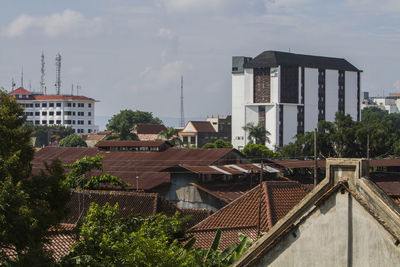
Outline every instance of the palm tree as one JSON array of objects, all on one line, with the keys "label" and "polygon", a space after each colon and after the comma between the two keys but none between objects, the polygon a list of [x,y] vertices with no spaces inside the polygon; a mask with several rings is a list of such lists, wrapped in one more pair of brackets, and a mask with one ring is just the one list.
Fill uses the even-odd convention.
[{"label": "palm tree", "polygon": [[260,144],[265,145],[266,141],[268,143],[270,143],[270,138],[269,140],[270,132],[266,130],[264,125],[260,124],[256,125],[253,123],[248,123],[242,128],[246,131],[248,131],[249,137],[251,141],[251,142],[255,142],[256,144]]},{"label": "palm tree", "polygon": [[162,140],[167,140],[174,146],[178,146],[179,148],[182,144],[182,142],[181,140],[178,136],[178,131],[176,128],[172,127],[168,127],[167,129],[162,131],[158,134],[158,138]]}]

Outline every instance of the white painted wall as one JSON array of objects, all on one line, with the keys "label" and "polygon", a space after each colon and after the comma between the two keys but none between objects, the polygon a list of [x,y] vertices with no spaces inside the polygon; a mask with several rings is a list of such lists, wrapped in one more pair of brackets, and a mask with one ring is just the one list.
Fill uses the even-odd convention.
[{"label": "white painted wall", "polygon": [[326,87],[325,96],[326,97],[325,104],[325,120],[328,121],[334,121],[335,115],[335,114],[338,110],[338,87],[339,89],[338,80],[338,70],[326,70],[325,81],[325,89]]},{"label": "white painted wall", "polygon": [[285,145],[295,140],[295,138],[294,138],[297,133],[297,105],[284,105],[283,114],[283,121],[284,125],[283,132],[283,144]]},{"label": "white painted wall", "polygon": [[244,101],[246,104],[250,104],[253,103],[254,98],[253,97],[254,90],[253,89],[254,85],[253,80],[254,75],[253,74],[253,69],[244,69]]},{"label": "white painted wall", "polygon": [[278,67],[278,72],[276,77],[271,77],[270,81],[271,95],[271,103],[279,103],[280,89],[280,76],[281,70],[280,72],[280,67]]},{"label": "white painted wall", "polygon": [[242,127],[245,123],[245,104],[244,106],[245,98],[245,92],[244,94],[245,86],[245,75],[242,73],[233,73],[232,76],[232,124],[231,122],[232,130],[232,139],[231,141],[234,148],[239,148],[240,146],[244,147],[244,132]]},{"label": "white painted wall", "polygon": [[345,73],[345,112],[346,114],[350,114],[352,116],[353,120],[357,120],[357,72],[347,71]]},{"label": "white painted wall", "polygon": [[271,150],[275,150],[278,141],[277,138],[279,129],[278,126],[278,119],[277,106],[275,105],[266,106],[265,112],[266,114],[265,122],[266,126],[266,130],[270,132],[270,137],[269,135],[270,143],[265,145]]},{"label": "white painted wall", "polygon": [[[255,106],[246,106],[245,112],[246,114],[245,124],[241,126],[243,127],[249,123],[253,123],[256,125],[258,125],[258,107],[257,105]],[[245,145],[249,142],[248,133],[246,133],[244,140],[244,145]]]},{"label": "white painted wall", "polygon": [[305,109],[304,118],[305,116],[304,128],[305,132],[309,131],[313,131],[317,125],[318,121],[318,69],[310,68],[305,68]]}]

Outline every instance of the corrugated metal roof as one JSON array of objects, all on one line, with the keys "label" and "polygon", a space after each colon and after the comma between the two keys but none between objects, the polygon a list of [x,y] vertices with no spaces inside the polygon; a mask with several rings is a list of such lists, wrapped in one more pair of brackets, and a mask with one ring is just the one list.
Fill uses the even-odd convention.
[{"label": "corrugated metal roof", "polygon": [[165,144],[167,142],[165,141],[138,141],[125,140],[121,141],[102,141],[97,143],[96,146],[97,147],[159,147]]},{"label": "corrugated metal roof", "polygon": [[190,121],[194,127],[197,131],[198,132],[216,132],[214,128],[210,122],[208,121]]},{"label": "corrugated metal roof", "polygon": [[136,133],[139,134],[158,134],[162,131],[166,130],[167,129],[164,125],[160,124],[137,124],[136,127]]}]

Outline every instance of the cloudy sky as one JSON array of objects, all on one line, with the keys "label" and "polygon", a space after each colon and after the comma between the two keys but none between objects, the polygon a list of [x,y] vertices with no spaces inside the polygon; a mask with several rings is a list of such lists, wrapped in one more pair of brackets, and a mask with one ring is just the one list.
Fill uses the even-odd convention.
[{"label": "cloudy sky", "polygon": [[58,52],[62,54],[62,93],[70,93],[72,84],[80,84],[82,89],[79,93],[99,100],[96,115],[106,117],[125,109],[152,111],[156,116],[178,118],[180,113],[180,75],[184,75],[185,117],[204,118],[208,115],[231,114],[231,56],[256,56],[267,49],[345,58],[363,71],[361,89],[375,95],[392,92],[400,93],[400,0],[248,0],[244,1],[228,0],[72,0],[64,1],[42,0],[0,0],[0,86],[10,90],[12,76],[20,86],[20,73],[23,65],[25,88],[39,90],[40,74],[40,55],[44,50],[46,65],[46,81],[48,93],[54,93],[55,71],[55,57]]}]

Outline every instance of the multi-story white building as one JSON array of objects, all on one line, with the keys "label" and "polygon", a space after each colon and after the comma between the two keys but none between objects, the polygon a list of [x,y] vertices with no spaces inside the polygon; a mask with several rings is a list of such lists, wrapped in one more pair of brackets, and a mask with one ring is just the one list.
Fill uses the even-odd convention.
[{"label": "multi-story white building", "polygon": [[46,95],[33,93],[21,87],[9,93],[15,97],[18,103],[24,106],[27,117],[27,121],[32,123],[35,125],[60,125],[72,127],[75,133],[82,134],[97,132],[99,127],[95,125],[94,120],[95,104],[96,100],[84,96],[66,95]]},{"label": "multi-story white building", "polygon": [[360,77],[361,71],[344,59],[296,54],[292,53],[273,51],[265,51],[253,59],[248,57],[232,57],[232,143],[235,148],[241,148],[249,142],[248,134],[242,129],[247,123],[262,124],[269,132],[270,143],[266,145],[273,150],[292,141],[297,134],[312,131],[317,127],[318,121],[322,120],[333,121],[336,112],[341,111],[352,116],[353,120],[360,120]]}]

